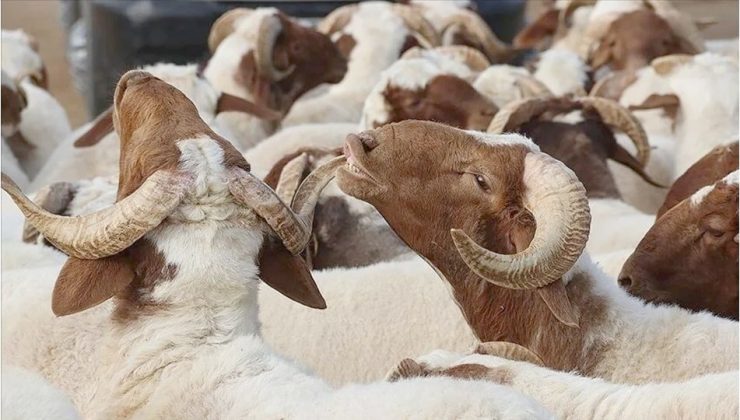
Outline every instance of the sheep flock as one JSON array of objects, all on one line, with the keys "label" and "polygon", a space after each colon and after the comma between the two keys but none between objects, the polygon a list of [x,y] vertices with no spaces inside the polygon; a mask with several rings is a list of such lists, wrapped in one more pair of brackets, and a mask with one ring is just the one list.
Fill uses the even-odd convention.
[{"label": "sheep flock", "polygon": [[33,35],[2,30],[2,414],[14,419],[481,419],[736,419],[740,413],[738,376],[738,40],[706,40],[701,32],[708,22],[683,13],[667,0],[556,0],[507,43],[499,39],[468,0],[368,1],[339,7],[312,26],[275,8],[234,7],[214,21],[207,39],[210,57],[200,64],[153,63],[121,74],[108,109],[80,128],[71,127],[63,107],[47,90],[56,75],[48,74]]}]

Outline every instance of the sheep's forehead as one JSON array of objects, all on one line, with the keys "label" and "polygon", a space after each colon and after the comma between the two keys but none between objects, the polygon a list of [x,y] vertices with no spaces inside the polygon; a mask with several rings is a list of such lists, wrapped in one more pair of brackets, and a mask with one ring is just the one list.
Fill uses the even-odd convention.
[{"label": "sheep's forehead", "polygon": [[473,138],[484,144],[491,146],[523,146],[533,152],[538,152],[540,151],[539,147],[528,138],[522,135],[513,133],[493,134],[484,133],[472,130],[465,130],[465,132]]},{"label": "sheep's forehead", "polygon": [[739,181],[739,171],[734,171],[726,176],[720,181],[713,185],[708,185],[703,187],[693,194],[690,198],[690,202],[692,206],[699,206],[704,200],[715,188],[720,183],[728,185],[738,185]]}]

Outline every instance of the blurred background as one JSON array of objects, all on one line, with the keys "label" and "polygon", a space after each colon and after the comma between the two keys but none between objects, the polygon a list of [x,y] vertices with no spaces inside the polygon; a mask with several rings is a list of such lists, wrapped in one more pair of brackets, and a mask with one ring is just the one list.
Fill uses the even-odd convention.
[{"label": "blurred background", "polygon": [[[163,61],[183,64],[205,59],[207,54],[206,40],[211,23],[226,10],[238,6],[254,7],[271,6],[280,8],[290,15],[313,21],[335,8],[354,1],[254,1],[154,0],[2,0],[2,29],[23,29],[38,40],[42,57],[47,67],[51,92],[64,106],[73,127],[78,126],[107,107],[118,76],[131,67]],[[550,0],[476,0],[478,11],[502,40],[509,41],[523,24],[537,16],[549,4]],[[717,23],[703,32],[706,39],[738,37],[738,0],[673,0],[676,7],[698,17],[715,19]]]}]

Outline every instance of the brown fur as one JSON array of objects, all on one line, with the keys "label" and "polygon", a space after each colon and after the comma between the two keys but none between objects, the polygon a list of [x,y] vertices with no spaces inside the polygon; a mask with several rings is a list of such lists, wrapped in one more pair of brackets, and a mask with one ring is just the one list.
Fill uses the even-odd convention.
[{"label": "brown fur", "polygon": [[388,122],[394,122],[413,119],[439,122],[456,127],[479,130],[485,130],[498,109],[490,100],[475,90],[469,83],[462,79],[451,75],[439,75],[430,80],[422,90],[411,90],[391,85],[387,86],[383,94],[390,107]]},{"label": "brown fur", "polygon": [[[462,229],[478,243],[492,251],[509,254],[521,251],[529,245],[535,228],[531,213],[522,205],[524,158],[528,151],[522,146],[492,147],[457,129],[429,122],[406,121],[389,125],[361,134],[367,152],[350,151],[353,158],[371,173],[377,183],[343,169],[338,170],[337,180],[344,191],[375,206],[405,243],[433,264],[452,287],[454,297],[475,334],[482,341],[507,341],[524,346],[540,356],[548,367],[563,370],[577,370],[585,374],[594,368],[602,352],[595,344],[587,348],[584,336],[604,321],[605,302],[591,294],[588,278],[576,274],[566,288],[571,303],[581,315],[580,328],[571,328],[558,321],[535,290],[515,290],[498,287],[474,274],[460,258],[450,237],[450,228]],[[483,175],[488,188],[479,187],[473,174]]]},{"label": "brown fur", "polygon": [[676,180],[671,187],[665,199],[663,204],[657,213],[656,220],[680,202],[689,197],[704,186],[713,184],[730,173],[738,169],[738,143],[736,142],[728,146],[718,146],[691,166],[687,171]]},{"label": "brown fur", "polygon": [[652,302],[674,303],[691,310],[707,310],[724,317],[738,320],[738,243],[733,239],[738,233],[738,186],[720,181],[701,203],[694,205],[689,198],[681,202],[662,215],[647,233],[625,264],[619,277],[619,284],[632,294]]},{"label": "brown fur", "polygon": [[607,65],[613,70],[636,70],[647,65],[655,58],[671,54],[694,54],[698,53],[690,43],[673,32],[669,24],[654,12],[649,10],[636,10],[621,15],[610,24],[609,28],[589,58],[589,63],[594,69]]},{"label": "brown fur", "polygon": [[533,22],[529,24],[517,34],[513,40],[513,46],[516,48],[534,48],[542,50],[546,49],[550,44],[558,29],[559,15],[559,10],[553,8],[544,12]]},{"label": "brown fur", "polygon": [[352,51],[356,45],[356,41],[352,35],[348,34],[342,34],[334,43],[337,48],[345,59],[345,60],[349,60]]},{"label": "brown fur", "polygon": [[6,85],[2,85],[0,91],[2,106],[1,120],[3,125],[9,125],[16,127],[20,124],[22,111],[27,105],[27,101],[25,96],[19,87],[15,91]]}]

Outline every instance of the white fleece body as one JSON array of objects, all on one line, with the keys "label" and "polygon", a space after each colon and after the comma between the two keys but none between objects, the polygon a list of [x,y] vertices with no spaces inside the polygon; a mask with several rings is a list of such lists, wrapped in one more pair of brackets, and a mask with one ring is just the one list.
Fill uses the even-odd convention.
[{"label": "white fleece body", "polygon": [[644,213],[621,200],[615,199],[592,198],[588,200],[591,213],[591,228],[586,248],[590,254],[599,254],[624,249],[634,249],[654,222],[654,215]]},{"label": "white fleece body", "polygon": [[351,35],[356,43],[349,56],[347,72],[341,82],[332,86],[322,95],[297,101],[282,122],[283,127],[312,123],[345,122],[359,123],[365,99],[380,78],[381,73],[398,59],[407,36],[412,34],[401,18],[393,12],[391,3],[376,1],[360,2],[348,25],[342,29],[340,33]]},{"label": "white fleece body", "polygon": [[80,419],[76,409],[67,396],[49,384],[39,375],[30,371],[12,366],[4,365],[2,369],[2,399],[1,407],[3,415],[6,419],[21,420],[37,420],[41,419],[72,420]]},{"label": "white fleece body", "polygon": [[[537,402],[494,384],[464,382],[441,378],[416,380],[410,385],[384,383],[352,386],[335,391],[325,382],[274,353],[261,339],[257,303],[260,269],[255,263],[265,234],[264,225],[251,211],[235,205],[227,187],[222,149],[212,140],[201,138],[178,142],[181,152],[180,169],[196,174],[195,187],[166,222],[144,236],[168,263],[177,267],[172,279],[156,283],[146,297],[159,308],[121,320],[106,317],[112,305],[105,305],[70,317],[54,319],[48,311],[50,287],[39,287],[41,282],[50,285],[49,276],[37,283],[15,277],[3,282],[3,298],[9,297],[7,315],[3,317],[3,353],[16,365],[39,369],[50,381],[71,395],[86,418],[112,419],[127,418],[405,418],[410,416],[452,418],[553,418]],[[20,302],[28,296],[47,303],[36,311],[23,310]],[[54,330],[49,337],[38,333],[45,328],[38,318],[48,318],[45,327]],[[26,314],[34,318],[35,328],[28,330]],[[51,339],[67,329],[62,341]],[[46,363],[29,367],[43,358]]]},{"label": "white fleece body", "polygon": [[553,370],[522,362],[508,360],[504,358],[478,354],[460,355],[445,351],[437,351],[415,359],[432,368],[446,368],[467,364],[477,364],[492,368],[492,372],[501,373],[506,379],[507,385],[540,402],[560,419],[602,419],[606,420],[629,419],[657,419],[661,420],[682,419],[733,419],[737,417],[738,407],[738,371],[700,376],[683,382],[667,383],[653,383],[641,385],[622,385]]},{"label": "white fleece body", "polygon": [[[205,80],[198,76],[196,65],[177,65],[166,63],[160,63],[141,68],[175,87],[191,100],[198,110],[200,117],[218,134],[231,141],[239,149],[249,146],[251,142],[248,137],[262,132],[259,127],[262,121],[251,115],[235,112],[222,113],[216,116],[216,108],[220,93]],[[74,181],[97,177],[114,176],[118,175],[119,148],[119,139],[115,132],[110,133],[94,146],[82,148],[75,148],[73,143],[91,127],[89,122],[68,135],[56,148],[46,164],[33,181],[31,189],[37,190],[51,183],[61,181]]]}]

